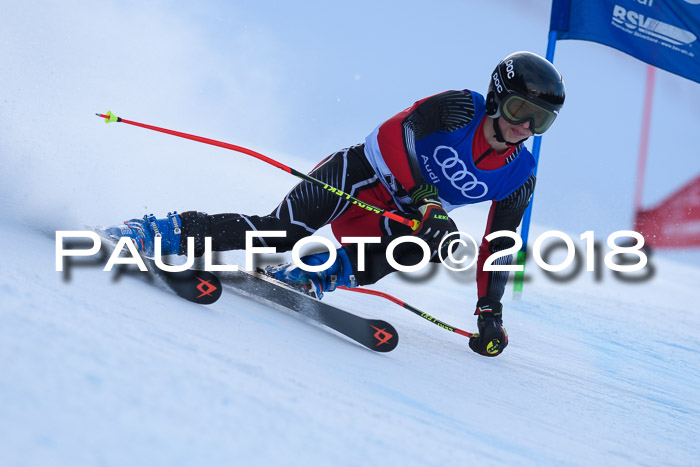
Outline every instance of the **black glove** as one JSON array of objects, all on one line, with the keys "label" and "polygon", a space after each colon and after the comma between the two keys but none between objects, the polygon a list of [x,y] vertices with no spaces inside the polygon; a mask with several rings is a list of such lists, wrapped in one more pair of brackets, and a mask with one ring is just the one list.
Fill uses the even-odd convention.
[{"label": "black glove", "polygon": [[474,334],[469,341],[470,348],[475,352],[488,357],[494,357],[500,354],[504,350],[508,343],[508,336],[506,331],[502,324],[502,303],[487,297],[481,297],[477,303],[477,308],[474,314],[478,316],[477,323],[479,332]]},{"label": "black glove", "polygon": [[444,236],[455,229],[454,225],[449,218],[447,213],[442,206],[438,196],[438,190],[434,185],[426,184],[414,186],[409,192],[413,204],[422,217],[419,226],[413,234],[423,239],[433,249],[437,247]]}]

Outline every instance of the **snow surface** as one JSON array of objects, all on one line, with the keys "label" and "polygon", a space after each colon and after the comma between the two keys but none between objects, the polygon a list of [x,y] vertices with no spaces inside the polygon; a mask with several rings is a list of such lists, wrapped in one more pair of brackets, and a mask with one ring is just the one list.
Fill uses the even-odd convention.
[{"label": "snow surface", "polygon": [[[68,275],[55,271],[54,230],[7,223],[0,226],[2,241],[0,335],[0,458],[5,466],[148,465],[469,465],[484,462],[517,465],[686,465],[697,464],[699,399],[698,269],[651,258],[657,274],[642,284],[623,283],[606,271],[600,283],[584,272],[573,282],[555,283],[534,270],[520,301],[506,295],[504,317],[511,343],[500,357],[489,359],[470,352],[465,338],[438,327],[385,300],[341,291],[327,295],[328,302],[392,322],[400,334],[399,348],[388,354],[376,354],[295,314],[282,312],[227,293],[212,307],[193,305],[133,277],[102,272],[97,260],[68,268]],[[393,275],[374,285],[457,327],[473,331],[474,281],[442,272],[416,283]],[[480,216],[469,212],[457,219],[460,226],[479,228]]]},{"label": "snow surface", "polygon": [[[671,261],[667,252],[652,255],[653,279],[637,283],[624,283],[608,271],[578,274],[575,280],[556,282],[528,263],[529,280],[519,301],[506,291],[504,317],[511,341],[503,355],[491,360],[470,352],[464,337],[448,332],[383,299],[338,291],[326,300],[393,323],[401,337],[396,351],[378,355],[302,318],[228,294],[210,308],[192,305],[134,278],[104,273],[96,262],[70,268],[70,279],[55,270],[54,232],[111,224],[152,212],[161,217],[171,211],[269,213],[296,180],[285,173],[246,156],[119,124],[106,125],[92,114],[111,110],[122,117],[246,146],[305,172],[330,152],[359,142],[379,123],[422,97],[449,89],[483,89],[496,60],[519,48],[544,54],[551,1],[445,2],[432,9],[419,2],[284,2],[136,2],[74,0],[67,2],[4,2],[0,19],[0,187],[0,466],[345,465],[698,465],[700,271],[686,250],[683,265]],[[610,48],[577,41],[560,41],[555,62],[567,80],[567,105],[543,146],[530,242],[549,229],[567,230],[582,252],[581,232],[595,229],[598,241],[631,225],[635,165],[645,65]],[[649,207],[697,174],[700,160],[680,134],[692,134],[698,117],[698,85],[663,72],[659,74],[644,202]],[[431,278],[388,277],[375,286],[455,326],[474,332],[476,291],[473,274],[448,274],[443,270]],[[459,227],[479,240],[487,214],[481,206],[453,211]],[[600,112],[601,101],[625,112]],[[424,40],[407,40],[407,31],[419,31]],[[502,30],[519,34],[494,34],[494,17]],[[239,254],[226,254],[222,259],[239,262]],[[426,66],[411,66],[419,56]]]}]

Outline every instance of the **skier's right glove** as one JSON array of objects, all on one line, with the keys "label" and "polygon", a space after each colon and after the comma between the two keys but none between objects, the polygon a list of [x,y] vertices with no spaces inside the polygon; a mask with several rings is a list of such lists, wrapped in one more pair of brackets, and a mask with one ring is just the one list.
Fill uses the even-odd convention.
[{"label": "skier's right glove", "polygon": [[409,192],[413,204],[421,215],[420,225],[413,233],[413,235],[420,237],[433,249],[437,247],[444,236],[455,230],[454,224],[450,220],[439,199],[437,187],[429,184],[422,184],[414,187]]},{"label": "skier's right glove", "polygon": [[475,313],[478,317],[477,324],[479,332],[474,334],[469,341],[470,348],[475,352],[488,357],[494,357],[500,354],[508,344],[508,335],[502,323],[502,303],[488,297],[481,297],[477,303],[477,307]]}]

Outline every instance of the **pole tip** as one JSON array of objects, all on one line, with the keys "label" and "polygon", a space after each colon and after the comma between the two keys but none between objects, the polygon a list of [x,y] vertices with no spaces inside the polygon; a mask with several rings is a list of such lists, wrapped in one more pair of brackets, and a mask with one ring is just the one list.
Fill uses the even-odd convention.
[{"label": "pole tip", "polygon": [[105,114],[96,113],[97,116],[105,118],[105,123],[117,122],[121,120],[120,119],[110,111],[106,111],[108,112]]}]

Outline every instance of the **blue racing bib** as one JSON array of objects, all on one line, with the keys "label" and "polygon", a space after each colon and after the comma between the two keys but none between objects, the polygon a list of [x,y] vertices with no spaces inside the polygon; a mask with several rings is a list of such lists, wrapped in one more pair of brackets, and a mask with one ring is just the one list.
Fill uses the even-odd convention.
[{"label": "blue racing bib", "polygon": [[453,132],[437,131],[415,142],[416,153],[424,179],[437,186],[441,200],[447,211],[459,206],[491,200],[502,200],[519,188],[530,176],[536,164],[532,155],[524,146],[513,161],[503,167],[493,170],[482,170],[475,167],[472,150],[475,133],[485,113],[484,97],[472,91],[475,108],[475,114],[471,123]]}]

